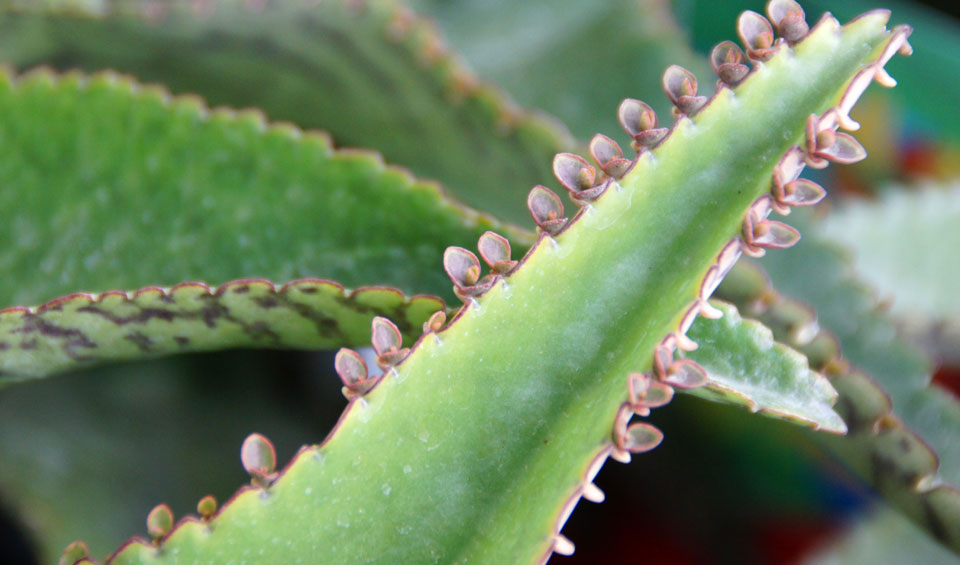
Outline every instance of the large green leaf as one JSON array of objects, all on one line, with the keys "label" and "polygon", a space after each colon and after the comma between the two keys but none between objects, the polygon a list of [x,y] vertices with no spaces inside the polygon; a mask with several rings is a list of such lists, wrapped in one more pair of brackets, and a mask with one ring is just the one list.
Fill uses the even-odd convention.
[{"label": "large green leaf", "polygon": [[846,425],[832,407],[837,398],[836,391],[822,375],[810,370],[806,358],[795,350],[774,341],[771,330],[757,321],[742,319],[735,306],[716,300],[713,304],[724,314],[720,319],[698,318],[688,334],[699,344],[696,350],[684,353],[684,357],[694,360],[706,370],[709,378],[708,386],[691,390],[693,394],[709,399],[744,406],[750,411],[799,423],[835,433],[846,433]]},{"label": "large green leaf", "polygon": [[172,100],[159,89],[143,88],[112,75],[55,77],[41,72],[21,79],[0,76],[0,109],[5,117],[0,126],[0,197],[7,219],[0,224],[0,262],[9,282],[0,290],[0,304],[38,303],[69,291],[135,288],[148,284],[168,285],[191,279],[217,283],[240,277],[261,276],[279,280],[313,276],[332,277],[348,285],[389,283],[403,288],[451,295],[437,260],[446,243],[472,243],[491,221],[445,200],[435,185],[416,181],[404,171],[384,166],[374,153],[334,152],[325,137],[288,127],[266,125],[259,113],[210,112],[193,99]]},{"label": "large green leaf", "polygon": [[471,206],[480,206],[513,222],[529,221],[523,206],[526,189],[550,178],[550,157],[571,145],[568,135],[549,120],[521,112],[490,86],[480,85],[447,51],[431,26],[413,16],[401,5],[390,0],[360,4],[341,0],[318,3],[272,2],[263,8],[242,0],[221,0],[206,5],[181,2],[167,4],[139,0],[117,4],[109,3],[87,15],[75,11],[9,10],[0,17],[0,58],[22,69],[42,63],[60,69],[79,67],[88,71],[110,68],[135,74],[142,81],[158,81],[177,93],[196,92],[216,105],[262,108],[272,120],[289,120],[305,128],[320,128],[332,134],[338,145],[376,148],[391,163],[409,166],[419,175],[440,180]]},{"label": "large green leaf", "polygon": [[502,0],[480,2],[421,0],[413,4],[437,19],[450,41],[477,70],[478,74],[501,85],[521,103],[546,110],[559,117],[580,139],[587,139],[599,132],[626,140],[613,112],[596,112],[595,108],[615,108],[623,98],[637,98],[649,103],[664,121],[668,121],[672,105],[663,97],[660,77],[669,65],[678,64],[694,72],[702,81],[700,88],[702,94],[712,93],[713,74],[704,58],[693,53],[686,41],[686,35],[672,18],[669,3],[655,0],[613,0],[601,2],[587,2],[580,0],[530,0],[522,2]]}]

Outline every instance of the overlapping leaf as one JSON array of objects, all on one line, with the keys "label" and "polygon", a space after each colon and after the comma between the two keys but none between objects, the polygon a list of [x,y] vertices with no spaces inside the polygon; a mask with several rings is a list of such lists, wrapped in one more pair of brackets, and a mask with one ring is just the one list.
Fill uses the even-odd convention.
[{"label": "overlapping leaf", "polygon": [[[831,334],[797,331],[796,322],[803,317],[782,316],[785,310],[777,305],[782,299],[762,285],[746,293],[734,287],[737,280],[729,277],[718,293],[737,301],[747,311],[756,310],[778,330],[778,337],[796,345],[827,372],[840,395],[838,409],[852,430],[847,438],[823,438],[820,439],[876,486],[894,505],[955,551],[960,547],[960,495],[954,485],[960,484],[960,450],[955,438],[960,437],[960,404],[947,392],[930,384],[931,363],[916,350],[898,339],[891,323],[879,310],[873,297],[862,284],[851,277],[849,266],[835,247],[818,240],[810,219],[799,214],[792,221],[803,228],[808,237],[795,248],[782,253],[770,254],[763,262],[778,289],[813,306],[819,316],[819,325]],[[805,323],[818,320],[808,311]],[[749,276],[740,280],[746,289]],[[792,305],[785,312],[797,312]]]},{"label": "overlapping leaf", "polygon": [[320,3],[272,2],[265,6],[239,0],[221,0],[209,3],[135,1],[117,4],[99,4],[87,14],[73,10],[44,11],[36,6],[5,11],[0,18],[0,58],[22,69],[43,63],[62,70],[77,67],[90,71],[109,68],[132,73],[141,81],[160,82],[177,93],[198,93],[215,105],[262,108],[272,120],[290,120],[304,128],[320,128],[330,133],[339,145],[378,149],[390,163],[408,166],[420,176],[440,180],[466,202],[512,221],[527,222],[523,201],[530,186],[550,179],[550,159],[555,152],[570,148],[570,138],[554,122],[518,111],[494,88],[480,84],[447,52],[434,29],[393,0],[357,4],[341,0]]},{"label": "overlapping leaf", "polygon": [[[115,75],[58,77],[39,72],[19,80],[5,74],[0,81],[0,150],[0,197],[6,220],[0,224],[0,261],[9,282],[0,289],[1,304],[37,304],[71,291],[123,289],[201,279],[216,284],[240,277],[261,276],[283,281],[304,276],[334,278],[348,285],[383,284],[450,295],[438,258],[449,242],[471,245],[491,221],[445,200],[435,185],[415,181],[405,171],[385,167],[373,153],[334,152],[325,138],[286,126],[268,126],[259,114],[209,111],[193,99],[173,99],[157,89],[144,89]],[[215,297],[203,286],[184,288],[175,293],[150,288],[134,298],[117,292],[96,299],[78,296],[45,305],[40,310],[8,309],[2,313],[2,369],[9,377],[39,374],[80,361],[130,357],[136,354],[238,345],[328,346],[359,342],[373,314],[389,314],[407,330],[417,331],[425,316],[443,305],[435,300],[408,301],[399,291],[373,290],[351,296],[335,284],[314,281],[295,284],[280,290],[256,281]]]},{"label": "overlapping leaf", "polygon": [[818,225],[824,235],[841,243],[853,251],[852,262],[858,274],[886,300],[892,302],[892,312],[900,316],[934,319],[960,316],[960,298],[957,291],[957,282],[960,278],[960,262],[954,260],[960,244],[960,185],[944,187],[930,184],[909,189],[895,187],[873,200],[848,201],[835,209]]},{"label": "overlapping leaf", "polygon": [[769,328],[754,320],[744,320],[734,306],[718,301],[713,304],[724,313],[721,319],[698,318],[689,334],[698,344],[698,348],[683,355],[695,361],[708,371],[709,383],[707,387],[691,390],[693,394],[709,399],[743,406],[751,411],[837,433],[845,433],[846,425],[832,407],[836,400],[836,392],[825,378],[810,369],[804,356],[782,344],[775,342]]}]

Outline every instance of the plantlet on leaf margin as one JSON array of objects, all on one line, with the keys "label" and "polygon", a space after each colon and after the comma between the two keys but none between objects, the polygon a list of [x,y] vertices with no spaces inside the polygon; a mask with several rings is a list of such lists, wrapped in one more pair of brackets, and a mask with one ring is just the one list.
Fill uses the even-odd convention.
[{"label": "plantlet on leaf margin", "polygon": [[[635,373],[629,376],[630,401],[622,406],[615,419],[613,448],[609,455],[619,460],[629,460],[629,453],[653,449],[662,439],[662,434],[649,424],[628,424],[632,415],[648,415],[650,407],[664,404],[672,398],[673,387],[692,388],[708,384],[706,372],[693,361],[673,361],[673,349],[693,350],[697,345],[685,336],[697,314],[715,317],[721,314],[706,301],[742,252],[759,257],[769,248],[778,249],[793,246],[800,238],[799,232],[788,225],[766,219],[772,210],[789,212],[789,207],[811,205],[822,199],[825,193],[818,185],[798,178],[804,163],[824,167],[827,160],[842,163],[856,162],[865,156],[858,143],[846,134],[836,133],[838,110],[828,110],[820,120],[813,114],[807,122],[806,149],[792,148],[772,172],[771,194],[762,195],[749,208],[743,221],[742,237],[725,246],[704,278],[699,297],[682,317],[677,331],[671,333],[655,348],[653,378]],[[769,61],[786,42],[792,45],[802,40],[808,30],[800,7],[792,2],[771,2],[768,9],[778,29],[789,36],[774,42],[772,25],[759,14],[747,13],[742,16],[739,27],[754,61]],[[558,181],[569,191],[575,203],[582,205],[598,201],[609,188],[609,183],[598,184],[595,170],[583,159],[573,154],[560,154],[554,161],[554,171]],[[683,69],[674,65],[664,73],[664,89],[675,105],[675,115],[679,118],[697,113],[708,101],[696,95],[696,78]],[[656,127],[656,117],[645,103],[626,99],[619,110],[624,129],[636,139]],[[714,52],[715,68],[724,82],[734,85],[744,79],[748,70],[736,45],[721,45]],[[590,152],[601,169],[623,155],[607,137],[597,134],[590,143]],[[901,28],[869,72],[874,73],[894,53],[890,47],[910,51],[904,39],[909,30]],[[552,550],[566,554],[573,548],[570,542],[558,533],[568,512],[562,512]],[[554,200],[544,187],[535,187],[527,201],[549,202]],[[637,400],[650,390],[650,382],[658,386],[651,405]],[[546,216],[531,204],[531,212],[541,227]],[[582,218],[579,214],[559,231],[567,231]],[[559,205],[553,205],[553,218],[563,214]],[[666,137],[657,133],[651,146],[655,146]],[[649,144],[635,143],[638,154]],[[617,171],[631,168],[617,164]],[[840,102],[850,97],[849,89]],[[477,296],[489,291],[490,287],[483,289]]]},{"label": "plantlet on leaf margin", "polygon": [[394,323],[383,317],[375,317],[372,321],[372,336],[371,341],[373,348],[377,355],[377,364],[381,369],[386,370],[400,363],[409,352],[409,348],[402,347],[402,336],[400,331]]},{"label": "plantlet on leaf margin", "polygon": [[58,565],[73,565],[79,562],[89,562],[90,554],[89,549],[85,543],[81,541],[77,541],[69,544],[66,548],[58,561]]},{"label": "plantlet on leaf margin", "polygon": [[538,186],[530,191],[527,201],[529,211],[535,222],[540,232],[556,235],[564,226],[568,220],[563,214],[564,208],[559,196],[548,188],[542,186]]},{"label": "plantlet on leaf margin", "polygon": [[745,57],[742,50],[733,41],[724,41],[716,46],[712,51],[710,58],[712,67],[722,81],[729,86],[736,86],[749,72],[750,68],[745,64]]},{"label": "plantlet on leaf margin", "polygon": [[162,539],[173,529],[174,523],[174,518],[173,513],[169,506],[165,504],[160,504],[151,510],[146,520],[148,533],[151,537],[155,545],[159,545]]},{"label": "plantlet on leaf margin", "polygon": [[276,477],[276,453],[272,442],[263,435],[255,433],[247,437],[241,446],[241,460],[244,468],[251,477],[252,483],[265,490]]},{"label": "plantlet on leaf margin", "polygon": [[618,109],[618,119],[622,127],[633,139],[632,145],[634,150],[639,153],[645,148],[656,146],[669,132],[669,128],[658,127],[657,116],[650,106],[641,101],[629,98],[622,101]]},{"label": "plantlet on leaf margin", "polygon": [[[665,90],[677,106],[678,119],[669,133],[644,136],[656,128],[656,117],[639,102],[621,103],[619,116],[641,151],[621,178],[598,178],[595,169],[579,156],[559,154],[553,168],[580,210],[565,222],[561,203],[544,187],[535,187],[527,201],[541,231],[537,242],[514,268],[482,277],[479,259],[467,249],[448,247],[442,263],[464,305],[448,325],[438,316],[405,358],[377,380],[369,377],[361,358],[349,350],[340,350],[336,364],[351,403],[322,445],[303,448],[269,484],[269,498],[248,486],[224,505],[206,534],[197,534],[198,520],[182,521],[165,539],[161,549],[134,539],[110,557],[114,563],[163,561],[174,546],[180,560],[201,560],[236,549],[236,543],[270,548],[273,560],[292,561],[323,547],[329,561],[458,562],[530,562],[575,549],[560,531],[580,498],[603,499],[591,481],[609,456],[622,461],[658,445],[663,435],[650,424],[629,421],[668,401],[676,389],[710,385],[708,376],[695,362],[674,359],[674,352],[698,347],[686,334],[697,315],[718,316],[707,300],[742,252],[757,253],[796,242],[795,232],[768,220],[778,179],[794,179],[799,170],[778,171],[782,156],[804,142],[807,117],[818,113],[816,135],[836,128],[863,84],[847,85],[864,68],[874,77],[893,53],[905,46],[909,27],[886,31],[887,13],[872,12],[843,27],[827,16],[802,39],[774,40],[771,24],[757,13],[740,18],[750,60],[764,59],[735,88],[720,88],[708,103],[697,96],[694,77],[674,66],[664,74]],[[495,265],[508,259],[497,239],[481,242],[482,254]],[[384,322],[373,338],[390,349],[389,331]],[[595,155],[608,163],[616,150],[596,147]],[[277,529],[262,524],[275,524],[292,544],[275,544]],[[320,500],[309,497],[322,484],[326,490]],[[806,25],[794,20],[782,29],[797,30]],[[783,2],[774,2],[769,11],[779,16]],[[794,205],[780,196],[778,206]]]},{"label": "plantlet on leaf margin", "polygon": [[217,510],[217,503],[216,498],[211,495],[207,495],[200,500],[197,505],[197,511],[202,520],[209,521],[215,514]]}]

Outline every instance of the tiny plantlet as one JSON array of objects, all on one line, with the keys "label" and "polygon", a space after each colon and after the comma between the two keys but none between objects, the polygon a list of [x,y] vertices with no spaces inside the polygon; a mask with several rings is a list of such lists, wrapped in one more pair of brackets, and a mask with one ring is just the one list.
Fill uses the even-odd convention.
[{"label": "tiny plantlet", "polygon": [[[731,26],[740,41],[722,41],[704,59],[714,77],[673,64],[657,70],[658,100],[629,98],[592,112],[608,112],[622,127],[578,142],[552,121],[519,111],[457,64],[429,25],[394,1],[138,3],[42,8],[0,2],[0,55],[12,65],[0,77],[0,141],[4,196],[22,211],[3,234],[12,250],[0,263],[34,278],[9,282],[0,314],[0,385],[10,385],[106,363],[240,347],[330,350],[347,406],[331,431],[284,462],[269,438],[251,429],[238,454],[250,481],[225,500],[196,492],[196,515],[177,516],[166,502],[146,509],[146,529],[102,556],[78,541],[65,548],[59,563],[541,563],[576,550],[563,528],[581,499],[600,504],[608,496],[593,481],[608,460],[637,465],[671,435],[646,419],[681,395],[691,395],[804,426],[869,479],[882,495],[950,551],[960,552],[960,493],[939,475],[937,454],[901,417],[890,395],[840,351],[844,336],[822,331],[812,308],[783,294],[752,260],[783,253],[807,236],[802,211],[823,201],[828,191],[803,173],[866,159],[851,112],[870,84],[897,85],[884,67],[896,54],[910,55],[910,26],[888,26],[890,12],[875,9],[843,24],[828,13],[815,22],[793,0],[770,0],[764,15],[747,10]],[[16,205],[6,193],[39,180],[52,194],[31,191]],[[180,91],[197,92],[219,105],[264,107],[266,114],[217,108]],[[105,49],[98,37],[107,32],[128,49]],[[137,81],[168,82],[178,95]],[[188,63],[206,44],[215,55]]]}]

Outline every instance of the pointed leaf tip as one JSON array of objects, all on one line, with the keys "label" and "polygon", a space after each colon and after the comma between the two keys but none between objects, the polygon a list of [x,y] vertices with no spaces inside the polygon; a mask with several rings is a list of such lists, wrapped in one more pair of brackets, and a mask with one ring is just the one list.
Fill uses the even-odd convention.
[{"label": "pointed leaf tip", "polygon": [[546,187],[538,185],[531,190],[528,196],[527,202],[530,213],[539,228],[552,235],[557,233],[567,221],[563,216],[563,204],[558,195]]},{"label": "pointed leaf tip", "polygon": [[165,504],[160,504],[152,509],[148,515],[147,520],[147,527],[148,533],[155,543],[165,536],[172,530],[174,523],[174,518],[173,513],[169,506]]},{"label": "pointed leaf tip", "polygon": [[274,473],[276,465],[276,455],[274,447],[271,441],[260,433],[253,433],[244,440],[241,449],[241,462],[246,472],[257,482],[267,479]]}]

